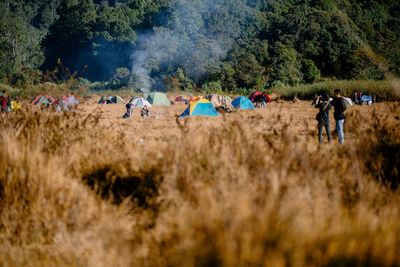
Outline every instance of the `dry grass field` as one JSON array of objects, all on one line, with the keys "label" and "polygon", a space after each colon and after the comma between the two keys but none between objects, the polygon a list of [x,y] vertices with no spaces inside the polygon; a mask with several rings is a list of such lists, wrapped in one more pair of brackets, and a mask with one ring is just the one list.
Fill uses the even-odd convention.
[{"label": "dry grass field", "polygon": [[93,97],[69,113],[55,113],[25,106],[22,111],[0,116],[0,266],[400,266],[400,195],[397,186],[399,182],[400,150],[399,103],[381,103],[371,107],[348,107],[345,129],[345,145],[337,145],[337,138],[330,144],[318,145],[315,116],[316,112],[310,102],[275,102],[267,105],[267,110],[238,111],[215,118],[200,117],[181,120],[175,118],[187,107],[183,104],[151,108],[151,119],[141,119],[137,109],[132,119],[122,119],[125,105],[97,105],[97,98]]}]

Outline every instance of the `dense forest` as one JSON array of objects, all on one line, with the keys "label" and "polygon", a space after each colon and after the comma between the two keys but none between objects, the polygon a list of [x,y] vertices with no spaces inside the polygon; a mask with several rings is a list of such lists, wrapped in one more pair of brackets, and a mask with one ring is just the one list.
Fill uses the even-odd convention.
[{"label": "dense forest", "polygon": [[144,87],[160,90],[188,89],[196,87],[206,90],[232,92],[238,88],[251,88],[264,89],[276,86],[309,83],[326,79],[363,79],[382,80],[389,74],[400,75],[400,0],[387,1],[377,0],[221,0],[12,0],[0,0],[0,79],[12,86],[21,86],[25,83],[40,83],[49,71],[61,78],[75,73],[82,82],[98,84],[98,88],[115,89],[126,87],[137,89]]}]

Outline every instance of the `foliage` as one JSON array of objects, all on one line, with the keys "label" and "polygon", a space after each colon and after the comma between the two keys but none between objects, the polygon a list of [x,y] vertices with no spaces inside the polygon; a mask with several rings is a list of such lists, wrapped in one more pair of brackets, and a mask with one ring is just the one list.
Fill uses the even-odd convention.
[{"label": "foliage", "polygon": [[212,81],[214,82],[210,82],[203,84],[202,88],[201,88],[203,93],[205,94],[218,93],[223,93],[221,85],[219,81]]},{"label": "foliage", "polygon": [[228,1],[194,0],[143,1],[135,0],[47,0],[43,1],[28,0],[24,1],[3,1],[0,5],[0,74],[2,78],[18,75],[26,69],[47,71],[55,68],[59,59],[73,72],[77,71],[80,77],[92,81],[109,82],[115,88],[128,86],[124,83],[111,82],[116,69],[123,68],[131,70],[135,85],[131,82],[129,86],[140,87],[146,84],[140,81],[140,74],[133,71],[133,65],[138,64],[132,56],[135,52],[141,56],[148,47],[152,47],[141,63],[148,74],[152,88],[174,90],[190,89],[214,81],[219,81],[224,92],[233,92],[238,87],[258,90],[273,87],[317,82],[323,78],[346,79],[366,79],[381,80],[389,76],[400,74],[400,22],[399,1],[377,1],[333,0],[303,1],[294,0],[276,1],[250,0]]}]

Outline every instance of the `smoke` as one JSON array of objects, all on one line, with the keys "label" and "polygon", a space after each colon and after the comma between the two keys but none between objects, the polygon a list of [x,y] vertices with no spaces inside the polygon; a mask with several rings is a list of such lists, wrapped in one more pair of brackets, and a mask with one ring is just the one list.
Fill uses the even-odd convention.
[{"label": "smoke", "polygon": [[[170,5],[166,14],[159,14],[156,19],[163,22],[148,31],[138,35],[137,44],[131,56],[132,62],[132,71],[139,81],[139,86],[151,90],[163,90],[165,86],[164,81],[167,76],[181,68],[186,76],[197,81],[206,72],[209,67],[218,65],[224,58],[237,37],[243,32],[240,19],[232,19],[232,17],[238,17],[237,12],[246,8],[227,0],[214,1],[208,0],[177,0]],[[227,21],[231,24],[226,25]]]}]

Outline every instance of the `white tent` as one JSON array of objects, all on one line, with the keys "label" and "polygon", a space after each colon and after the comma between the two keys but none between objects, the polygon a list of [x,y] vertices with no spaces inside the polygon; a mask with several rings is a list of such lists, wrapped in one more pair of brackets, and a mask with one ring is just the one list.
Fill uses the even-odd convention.
[{"label": "white tent", "polygon": [[143,106],[151,107],[151,105],[146,99],[142,98],[138,98],[134,99],[131,103],[132,106],[133,104],[133,107],[145,107]]},{"label": "white tent", "polygon": [[346,106],[353,106],[353,103],[351,99],[346,97],[343,97],[344,102]]}]

